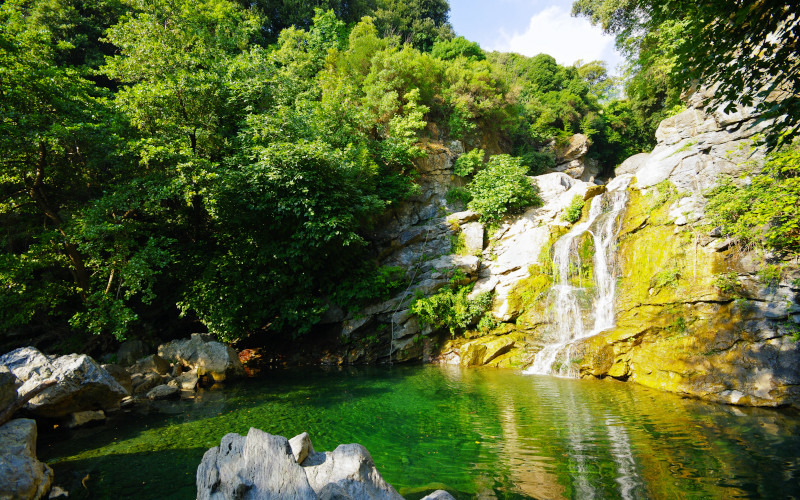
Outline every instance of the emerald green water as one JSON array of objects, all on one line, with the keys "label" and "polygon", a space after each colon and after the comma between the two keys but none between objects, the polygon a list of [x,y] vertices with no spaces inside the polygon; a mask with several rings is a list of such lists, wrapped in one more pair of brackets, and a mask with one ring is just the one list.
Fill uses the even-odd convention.
[{"label": "emerald green water", "polygon": [[195,472],[204,452],[229,432],[246,433],[250,427],[289,437],[308,430],[317,451],[331,450],[341,443],[359,442],[367,447],[385,479],[407,498],[416,498],[442,487],[458,498],[670,498],[800,498],[800,416],[795,412],[727,407],[689,400],[628,384],[521,375],[510,371],[428,367],[394,367],[364,369],[277,371],[218,390],[200,391],[196,399],[159,404],[148,411],[121,412],[99,427],[40,436],[39,456],[55,469],[57,484],[70,490],[70,498],[195,499]]}]

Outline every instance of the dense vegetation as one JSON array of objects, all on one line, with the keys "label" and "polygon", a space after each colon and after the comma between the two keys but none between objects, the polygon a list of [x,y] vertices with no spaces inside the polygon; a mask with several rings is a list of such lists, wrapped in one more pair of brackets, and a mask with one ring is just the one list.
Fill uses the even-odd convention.
[{"label": "dense vegetation", "polygon": [[0,5],[0,223],[0,344],[47,342],[51,349],[88,350],[115,339],[180,334],[182,328],[207,329],[226,341],[274,333],[306,333],[334,302],[347,310],[386,295],[403,282],[396,270],[379,268],[365,235],[376,217],[417,192],[415,161],[425,155],[424,142],[459,139],[468,151],[458,169],[470,182],[460,197],[489,221],[537,202],[536,191],[524,177],[554,166],[553,146],[580,131],[592,141],[590,152],[607,172],[626,156],[649,148],[658,114],[677,102],[677,87],[669,81],[671,51],[647,63],[649,43],[661,48],[682,25],[664,21],[637,43],[638,68],[628,82],[628,99],[615,100],[615,87],[601,62],[563,67],[544,54],[529,58],[515,54],[485,53],[478,45],[452,33],[446,0],[371,0],[314,2],[189,0],[7,0]]},{"label": "dense vegetation", "polygon": [[[490,220],[536,199],[524,176],[552,165],[551,140],[583,130],[599,144],[615,143],[620,154],[603,158],[608,166],[639,147],[640,138],[615,119],[615,108],[604,118],[605,94],[595,91],[597,80],[607,79],[602,67],[589,80],[579,67],[562,68],[550,57],[484,53],[477,45],[454,35],[447,21],[448,5],[444,0],[405,2],[391,0],[315,3],[324,9],[267,0],[237,4],[229,1],[50,0],[38,3],[12,0],[0,5],[0,79],[3,83],[0,116],[0,221],[0,327],[5,343],[47,339],[58,349],[91,349],[84,342],[159,335],[179,327],[205,328],[226,340],[273,332],[303,333],[313,326],[332,302],[351,308],[384,295],[401,282],[377,267],[363,235],[377,215],[416,192],[414,160],[424,155],[421,140],[461,139],[469,149],[489,143],[517,156],[492,157],[484,171],[481,158],[474,166],[473,203]],[[498,181],[512,186],[500,198],[490,190]]]}]

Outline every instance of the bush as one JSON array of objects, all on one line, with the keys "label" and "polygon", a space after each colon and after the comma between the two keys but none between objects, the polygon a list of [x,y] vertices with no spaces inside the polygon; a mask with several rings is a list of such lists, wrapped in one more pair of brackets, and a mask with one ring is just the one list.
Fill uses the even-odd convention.
[{"label": "bush", "polygon": [[483,165],[484,151],[481,149],[474,149],[461,155],[454,163],[454,174],[463,177],[471,175],[477,171]]},{"label": "bush", "polygon": [[497,221],[507,213],[518,211],[531,206],[540,206],[542,202],[538,194],[538,189],[526,176],[527,168],[521,164],[521,159],[507,155],[496,155],[491,157],[485,168],[476,174],[474,179],[467,188],[473,198],[469,203],[468,208],[481,214],[481,222]]},{"label": "bush", "polygon": [[492,296],[491,292],[480,293],[474,300],[467,297],[474,285],[468,285],[459,288],[447,287],[432,296],[419,298],[412,304],[411,309],[423,326],[431,326],[436,329],[447,328],[453,336],[478,322],[481,317],[491,308]]},{"label": "bush", "polygon": [[568,222],[573,223],[577,222],[581,218],[582,210],[585,205],[585,201],[582,196],[577,195],[573,197],[573,198],[570,204],[564,211],[561,216],[561,219]]},{"label": "bush", "polygon": [[753,170],[749,176],[750,182],[740,186],[729,179],[724,179],[706,194],[708,201],[706,211],[711,225],[720,227],[723,236],[734,238],[739,243],[745,246],[763,246],[770,249],[795,253],[800,252],[800,176],[800,149],[795,145],[789,148],[770,154],[766,159],[762,168]]}]

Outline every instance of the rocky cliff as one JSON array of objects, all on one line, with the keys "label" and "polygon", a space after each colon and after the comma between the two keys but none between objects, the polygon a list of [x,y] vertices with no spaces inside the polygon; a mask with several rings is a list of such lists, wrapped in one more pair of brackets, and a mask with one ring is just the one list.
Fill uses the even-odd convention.
[{"label": "rocky cliff", "polygon": [[[800,404],[800,344],[796,340],[800,316],[800,273],[797,262],[769,254],[743,251],[706,224],[704,193],[724,176],[740,177],[748,163],[762,159],[762,152],[752,147],[753,137],[767,126],[745,108],[733,113],[702,109],[703,94],[692,96],[687,110],[662,122],[657,132],[658,146],[650,153],[633,156],[617,168],[615,178],[599,182],[578,136],[562,149],[556,171],[534,178],[545,204],[506,220],[489,234],[474,214],[447,200],[447,190],[463,181],[452,174],[452,161],[462,152],[460,144],[433,146],[419,166],[421,195],[388,214],[373,238],[382,263],[404,267],[410,286],[395,297],[343,320],[338,344],[322,355],[330,363],[428,361],[466,365],[486,365],[524,369],[531,365],[542,348],[553,343],[554,330],[560,328],[554,289],[565,285],[579,292],[574,295],[573,327],[583,332],[565,346],[552,370],[582,376],[626,380],[672,392],[733,404],[772,406]],[[455,268],[462,283],[475,283],[472,296],[489,291],[493,293],[491,313],[495,321],[491,331],[469,331],[458,337],[421,327],[409,308],[415,296],[430,295],[450,282]],[[613,223],[616,239],[607,251],[607,269],[597,269],[597,228],[589,218],[598,216],[613,195],[627,202]],[[603,300],[597,276],[605,272],[613,293],[609,325],[592,325],[593,305]],[[568,234],[575,261],[567,265],[568,282],[561,285],[553,262],[558,240]],[[564,212],[578,201],[584,204],[580,220],[575,223],[564,221]],[[592,216],[591,205],[599,206]]]}]

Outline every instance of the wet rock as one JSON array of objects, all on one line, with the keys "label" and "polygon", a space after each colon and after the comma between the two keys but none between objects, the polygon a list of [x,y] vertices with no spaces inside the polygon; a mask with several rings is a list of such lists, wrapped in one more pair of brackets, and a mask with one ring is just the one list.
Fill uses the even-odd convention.
[{"label": "wet rock", "polygon": [[147,346],[140,340],[130,340],[123,342],[117,352],[117,363],[126,366],[134,364],[135,362],[148,354]]},{"label": "wet rock", "polygon": [[243,366],[235,350],[219,342],[211,340],[205,340],[200,334],[193,334],[189,340],[178,340],[159,346],[158,351],[159,356],[166,359],[175,360],[197,371],[198,377],[208,375],[216,381],[221,381],[232,378],[243,377],[245,374]]},{"label": "wet rock", "polygon": [[180,397],[180,388],[174,387],[167,385],[159,385],[147,392],[147,398],[151,400],[160,400]]},{"label": "wet rock", "polygon": [[129,372],[134,373],[154,372],[160,375],[165,375],[170,371],[171,367],[169,362],[156,354],[153,354],[140,359],[128,369]]},{"label": "wet rock", "polygon": [[169,381],[167,385],[177,388],[184,391],[195,391],[199,380],[197,373],[195,370],[183,373],[172,380]]},{"label": "wet rock", "polygon": [[23,384],[19,389],[20,393],[26,393],[50,378],[56,380],[57,384],[45,390],[25,404],[25,408],[35,415],[45,417],[62,417],[74,412],[97,409],[112,409],[118,407],[119,401],[129,394],[111,375],[89,356],[74,354],[57,357],[46,356],[33,347],[23,347],[0,356],[0,364],[5,364]]},{"label": "wet rock", "polygon": [[142,374],[133,374],[132,379],[133,390],[132,393],[134,395],[145,394],[153,388],[161,384],[162,380],[160,376],[154,372],[149,372]]},{"label": "wet rock", "polygon": [[50,467],[38,460],[36,456],[37,427],[35,421],[30,419],[14,419],[0,426],[0,498],[7,500],[27,500],[44,498],[50,489],[53,479],[53,472]]},{"label": "wet rock", "polygon": [[66,424],[70,428],[80,427],[88,424],[94,422],[104,421],[106,417],[105,413],[101,409],[96,411],[90,411],[76,412],[71,414]]}]

